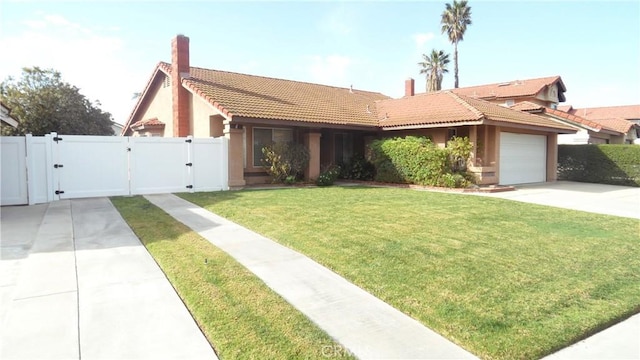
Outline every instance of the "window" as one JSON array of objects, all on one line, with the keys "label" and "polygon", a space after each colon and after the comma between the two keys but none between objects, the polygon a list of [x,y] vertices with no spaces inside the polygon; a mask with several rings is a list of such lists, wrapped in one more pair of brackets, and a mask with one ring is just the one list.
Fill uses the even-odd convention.
[{"label": "window", "polygon": [[513,99],[509,99],[505,101],[505,106],[509,107],[514,105],[515,103],[515,101]]},{"label": "window", "polygon": [[455,128],[448,128],[447,131],[447,141],[451,140],[453,137],[457,137],[457,129]]},{"label": "window", "polygon": [[253,128],[253,166],[257,167],[261,166],[262,152],[262,148],[273,143],[282,142],[293,142],[293,131],[290,129],[282,129],[260,128]]}]

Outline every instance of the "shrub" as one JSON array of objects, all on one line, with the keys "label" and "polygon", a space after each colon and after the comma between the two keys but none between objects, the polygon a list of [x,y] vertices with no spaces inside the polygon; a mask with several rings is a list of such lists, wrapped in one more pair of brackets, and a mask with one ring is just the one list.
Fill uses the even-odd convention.
[{"label": "shrub", "polygon": [[408,137],[376,140],[371,145],[371,160],[375,168],[375,180],[383,182],[406,183],[433,186],[456,187],[466,187],[472,184],[475,179],[473,175],[466,172],[466,161],[470,155],[472,146],[468,138],[453,138],[446,149],[439,148],[429,138],[409,136]]},{"label": "shrub", "polygon": [[362,180],[366,181],[374,179],[375,169],[374,165],[370,162],[365,159],[362,155],[356,154],[348,162],[344,164],[340,164],[340,169],[341,169],[339,177],[343,179]]},{"label": "shrub", "polygon": [[335,181],[338,177],[341,171],[339,166],[334,165],[330,165],[330,166],[323,170],[320,174],[315,183],[319,186],[328,186],[333,185]]},{"label": "shrub", "polygon": [[303,177],[304,171],[308,165],[310,157],[308,149],[304,145],[287,142],[279,142],[264,147],[262,150],[263,156],[262,163],[268,174],[271,176],[274,183],[286,183],[290,184],[295,182]]},{"label": "shrub", "polygon": [[386,182],[413,183],[423,185],[439,185],[444,174],[448,172],[449,165],[448,152],[444,149],[440,149],[427,138],[421,137],[407,136],[409,137],[376,140],[371,145],[371,159],[376,171],[375,180]]},{"label": "shrub", "polygon": [[446,146],[449,152],[450,159],[453,171],[465,171],[467,162],[472,152],[473,146],[468,137],[454,137],[448,141]]},{"label": "shrub", "polygon": [[632,186],[640,186],[640,146],[636,145],[558,145],[558,179],[562,180]]}]

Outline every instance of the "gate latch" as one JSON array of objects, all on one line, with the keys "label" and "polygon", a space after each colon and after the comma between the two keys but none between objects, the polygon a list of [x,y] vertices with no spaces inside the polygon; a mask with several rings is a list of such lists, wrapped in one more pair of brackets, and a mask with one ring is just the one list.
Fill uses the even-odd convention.
[{"label": "gate latch", "polygon": [[54,164],[54,168],[57,168],[55,169],[59,168],[63,168],[63,164]]},{"label": "gate latch", "polygon": [[57,195],[64,194],[64,191],[60,190],[56,190],[55,193]]},{"label": "gate latch", "polygon": [[184,165],[188,166],[192,166],[192,163],[187,163]]}]

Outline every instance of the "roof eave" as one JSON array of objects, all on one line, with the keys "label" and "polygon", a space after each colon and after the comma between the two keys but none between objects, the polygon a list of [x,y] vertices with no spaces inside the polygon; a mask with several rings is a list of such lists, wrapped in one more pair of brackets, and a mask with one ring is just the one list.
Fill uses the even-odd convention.
[{"label": "roof eave", "polygon": [[551,132],[561,134],[575,134],[578,130],[573,129],[548,126],[531,124],[526,124],[518,123],[496,119],[488,119],[484,121],[484,125],[494,125],[503,127],[507,127],[530,130],[546,132]]},{"label": "roof eave", "polygon": [[462,126],[481,125],[483,124],[483,120],[479,120],[475,121],[449,122],[437,123],[419,124],[401,125],[397,125],[385,126],[381,123],[380,127],[383,131],[406,130],[418,129],[433,128],[446,128]]}]

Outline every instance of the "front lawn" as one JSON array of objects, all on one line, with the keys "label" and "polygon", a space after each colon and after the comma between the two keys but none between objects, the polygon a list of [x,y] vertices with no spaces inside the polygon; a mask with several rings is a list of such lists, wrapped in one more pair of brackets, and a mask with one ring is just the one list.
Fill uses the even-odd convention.
[{"label": "front lawn", "polygon": [[331,187],[183,194],[179,196],[305,254],[481,357],[491,359],[535,359],[564,347],[640,310],[640,230],[637,220],[573,211],[484,197],[385,188]]},{"label": "front lawn", "polygon": [[[163,270],[207,338],[213,345],[220,359],[322,359],[326,349],[340,348],[328,335],[231,257],[140,196],[111,198],[112,202]],[[347,352],[338,354],[349,358]]]}]

